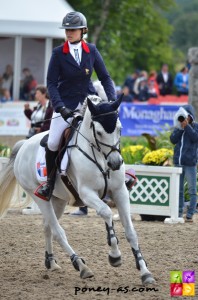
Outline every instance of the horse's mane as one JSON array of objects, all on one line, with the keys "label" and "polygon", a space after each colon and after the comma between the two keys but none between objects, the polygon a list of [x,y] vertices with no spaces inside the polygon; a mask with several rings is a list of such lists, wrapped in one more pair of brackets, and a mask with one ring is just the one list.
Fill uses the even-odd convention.
[{"label": "horse's mane", "polygon": [[107,102],[105,101],[99,97],[95,95],[90,95],[86,97],[82,105],[81,110],[81,114],[84,118],[84,116],[87,106],[87,100],[88,98],[96,105],[102,102]]}]

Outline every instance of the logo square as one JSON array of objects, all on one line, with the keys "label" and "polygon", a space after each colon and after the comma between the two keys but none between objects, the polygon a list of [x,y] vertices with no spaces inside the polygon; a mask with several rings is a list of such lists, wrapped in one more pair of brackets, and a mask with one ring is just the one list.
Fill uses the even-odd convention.
[{"label": "logo square", "polygon": [[176,283],[174,284],[178,283],[182,283],[182,271],[180,271],[174,270],[176,271],[171,271],[170,274],[170,283]]},{"label": "logo square", "polygon": [[171,296],[182,296],[182,283],[171,283],[170,286],[170,292]]},{"label": "logo square", "polygon": [[183,271],[182,278],[183,283],[195,283],[195,271],[191,270],[185,270],[187,271]]},{"label": "logo square", "polygon": [[182,296],[195,296],[195,284],[193,283],[183,283],[183,287]]}]

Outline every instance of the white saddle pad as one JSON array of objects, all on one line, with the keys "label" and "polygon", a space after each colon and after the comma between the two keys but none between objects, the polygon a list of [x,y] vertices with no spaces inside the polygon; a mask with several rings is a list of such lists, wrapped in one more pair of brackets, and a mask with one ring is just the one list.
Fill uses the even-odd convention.
[{"label": "white saddle pad", "polygon": [[[39,182],[43,182],[47,180],[47,170],[46,165],[45,152],[45,148],[41,146],[40,145],[37,153],[36,162],[36,175]],[[66,151],[61,162],[61,172],[59,172],[63,175],[66,175],[66,172],[68,164],[68,155],[67,151]]]}]

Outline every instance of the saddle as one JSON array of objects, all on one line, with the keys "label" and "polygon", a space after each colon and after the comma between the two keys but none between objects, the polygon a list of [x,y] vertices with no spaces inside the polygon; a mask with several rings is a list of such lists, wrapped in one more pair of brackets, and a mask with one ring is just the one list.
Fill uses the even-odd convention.
[{"label": "saddle", "polygon": [[[78,127],[80,122],[82,119],[82,117],[80,116],[76,116],[72,121],[71,126],[65,129],[62,135],[59,143],[57,159],[56,160],[56,166],[60,172],[60,169],[61,161],[67,148],[68,148],[70,142],[74,134],[74,133]],[[61,175],[61,178],[63,182],[68,189],[74,197],[75,198],[75,202],[71,205],[74,206],[79,207],[84,206],[84,204],[80,198],[76,190],[73,186],[70,180],[67,175],[65,176]],[[42,147],[46,147],[47,145],[49,134],[46,134],[42,139],[40,142],[40,144]]]}]

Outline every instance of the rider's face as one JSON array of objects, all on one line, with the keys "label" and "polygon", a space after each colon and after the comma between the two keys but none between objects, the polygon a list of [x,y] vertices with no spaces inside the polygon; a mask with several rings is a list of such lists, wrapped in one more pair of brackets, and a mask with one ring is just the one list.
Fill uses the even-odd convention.
[{"label": "rider's face", "polygon": [[66,36],[69,42],[73,43],[81,40],[81,29],[66,29],[65,32],[66,32]]}]

